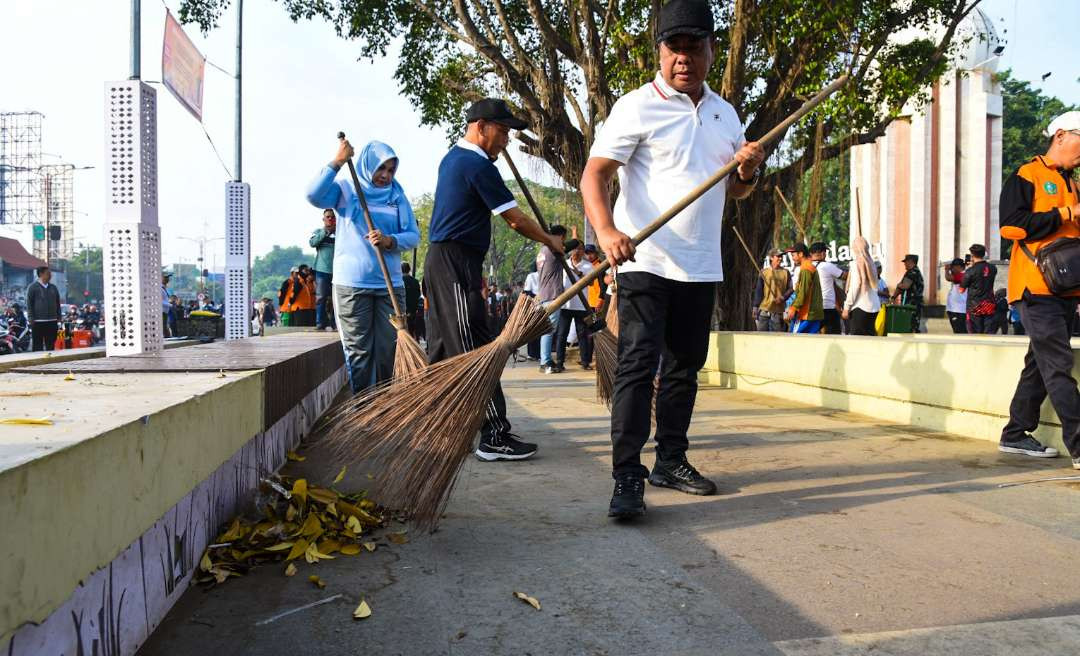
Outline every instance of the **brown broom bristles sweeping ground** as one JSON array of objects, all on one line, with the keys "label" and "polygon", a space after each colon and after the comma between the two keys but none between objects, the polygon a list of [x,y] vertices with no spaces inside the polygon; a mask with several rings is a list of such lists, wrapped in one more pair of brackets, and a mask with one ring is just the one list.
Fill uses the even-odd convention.
[{"label": "brown broom bristles sweeping ground", "polygon": [[[392,305],[394,314],[389,318],[397,333],[394,367],[394,377],[401,377],[417,371],[428,365],[425,352],[408,330],[406,315],[402,312],[392,284],[392,280],[382,251],[379,247],[374,247]],[[350,158],[347,163],[359,202],[369,231],[374,231],[375,227],[353,163]],[[338,132],[338,139],[343,140],[346,135],[342,132]]]},{"label": "brown broom bristles sweeping ground", "polygon": [[[510,357],[517,348],[552,330],[548,316],[609,269],[611,262],[606,260],[580,279],[544,309],[526,295],[520,296],[501,334],[489,344],[394,379],[360,394],[345,403],[328,422],[326,439],[344,460],[370,460],[376,472],[371,491],[375,501],[408,514],[420,528],[435,529],[463,462],[473,447],[473,442],[484,419],[486,407]],[[712,187],[732,173],[738,165],[734,161],[725,166],[632,238],[634,244],[640,244]],[[848,81],[843,75],[759,140],[765,144],[775,140],[792,124]]]},{"label": "brown broom bristles sweeping ground", "polygon": [[617,367],[618,333],[617,292],[613,283],[608,305],[606,317],[606,330],[596,334],[593,341],[596,376],[596,391],[598,400],[609,407],[613,399],[613,386]]}]

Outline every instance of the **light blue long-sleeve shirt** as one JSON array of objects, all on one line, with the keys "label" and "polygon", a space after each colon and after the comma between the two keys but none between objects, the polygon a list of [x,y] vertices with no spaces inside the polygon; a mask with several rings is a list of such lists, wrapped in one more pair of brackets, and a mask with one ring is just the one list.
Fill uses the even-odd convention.
[{"label": "light blue long-sleeve shirt", "polygon": [[[363,211],[350,180],[337,180],[337,171],[327,164],[309,186],[306,199],[313,205],[322,209],[335,209],[338,215],[333,267],[333,284],[368,289],[386,288],[373,246],[365,238],[368,231]],[[401,252],[416,248],[420,239],[419,229],[412,209],[407,199],[402,198],[398,206],[369,203],[369,210],[376,228],[386,235],[395,239],[395,248],[383,251],[394,287],[403,287],[401,268]]]}]

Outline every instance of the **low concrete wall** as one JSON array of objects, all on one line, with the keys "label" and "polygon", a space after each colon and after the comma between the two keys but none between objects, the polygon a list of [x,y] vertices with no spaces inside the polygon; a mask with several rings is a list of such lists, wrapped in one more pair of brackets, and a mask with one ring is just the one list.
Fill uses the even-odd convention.
[{"label": "low concrete wall", "polygon": [[267,421],[267,371],[174,373],[78,374],[68,383],[59,375],[3,374],[4,387],[42,395],[0,401],[6,415],[53,417],[53,426],[0,426],[0,526],[5,527],[0,553],[0,650],[11,656],[30,654],[92,653],[96,640],[99,653],[133,654],[188,585],[203,549],[230,516],[246,510],[260,479],[284,465],[286,452],[296,446],[346,383],[343,366],[322,379],[295,381],[305,388],[289,409]]},{"label": "low concrete wall", "polygon": [[[997,442],[1008,415],[1008,410],[1027,348],[1027,337],[998,337],[909,335],[883,338],[870,337],[721,332],[712,334],[708,359],[699,379],[703,382],[871,416],[875,419]],[[1039,439],[1062,449],[1060,422],[1048,401],[1044,406],[1040,428],[1035,432]]]}]

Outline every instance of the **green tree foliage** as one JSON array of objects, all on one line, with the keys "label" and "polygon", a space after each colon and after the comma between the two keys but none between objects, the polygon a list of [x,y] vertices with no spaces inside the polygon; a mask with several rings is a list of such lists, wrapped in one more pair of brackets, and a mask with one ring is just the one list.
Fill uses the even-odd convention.
[{"label": "green tree foliage", "polygon": [[[1058,98],[1046,95],[1031,86],[1030,82],[1013,78],[1011,70],[1006,70],[997,76],[1002,88],[1003,104],[1003,152],[1002,171],[1003,179],[1007,178],[1032,157],[1047,152],[1049,140],[1044,131],[1052,119],[1067,111],[1080,110],[1080,105],[1067,105]],[[1001,251],[1004,257],[1011,251],[1012,240],[1001,239]]]},{"label": "green tree foliage", "polygon": [[[100,302],[104,297],[102,248],[98,246],[85,246],[74,252],[71,259],[66,263],[67,289],[65,302],[77,304],[95,301]],[[83,293],[89,290],[89,296]]]},{"label": "green tree foliage", "polygon": [[1049,140],[1044,131],[1052,119],[1067,111],[1080,110],[1080,106],[1066,104],[1056,97],[1048,96],[1031,86],[1030,82],[1013,78],[1011,70],[1006,70],[997,76],[1002,88],[1003,104],[1003,178],[1007,178],[1029,159],[1036,155],[1045,153],[1048,148]]},{"label": "green tree foliage", "polygon": [[[658,68],[654,21],[663,0],[348,0],[280,0],[283,7],[294,20],[319,18],[330,22],[341,37],[357,41],[365,57],[384,56],[392,42],[401,43],[396,78],[426,124],[444,126],[452,138],[462,130],[463,106],[484,95],[506,97],[529,120],[531,130],[518,136],[526,151],[546,161],[570,188],[576,187],[597,129],[619,96],[651,79]],[[761,255],[772,241],[775,185],[791,190],[818,161],[834,158],[854,144],[871,142],[881,134],[905,105],[927,102],[929,85],[946,70],[957,27],[979,0],[731,0],[715,4],[717,57],[708,83],[740,111],[749,139],[759,137],[800,105],[805,97],[841,73],[851,73],[850,86],[789,133],[783,149],[772,160],[761,191],[727,209],[723,259],[730,264],[719,298],[728,327],[745,328],[749,321],[748,300],[756,275],[729,230],[735,224]],[[180,19],[212,30],[230,0],[183,0]]]},{"label": "green tree foliage", "polygon": [[314,261],[314,253],[305,251],[298,246],[291,246],[284,248],[278,245],[274,245],[271,251],[261,256],[256,256],[252,266],[252,278],[253,284],[252,299],[258,299],[265,298],[276,299],[281,283],[289,277],[291,268],[305,263],[311,265]]}]

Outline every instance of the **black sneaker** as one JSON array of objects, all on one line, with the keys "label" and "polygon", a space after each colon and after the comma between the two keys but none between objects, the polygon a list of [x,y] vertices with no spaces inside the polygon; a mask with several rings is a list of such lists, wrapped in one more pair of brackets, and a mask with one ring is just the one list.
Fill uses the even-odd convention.
[{"label": "black sneaker", "polygon": [[552,369],[550,373],[556,373],[554,374],[562,373],[565,371],[564,367],[558,363],[554,363],[551,368]]},{"label": "black sneaker", "polygon": [[649,483],[655,486],[672,488],[686,493],[698,495],[711,495],[717,493],[717,487],[715,483],[704,477],[685,459],[666,461],[657,460],[649,477]]},{"label": "black sneaker", "polygon": [[1025,455],[1033,457],[1046,458],[1055,458],[1060,454],[1055,448],[1047,447],[1043,445],[1028,432],[1023,439],[1016,441],[1001,441],[999,444],[999,451],[1004,453]]},{"label": "black sneaker", "polygon": [[482,437],[474,455],[481,461],[514,460],[521,460],[529,458],[536,453],[538,445],[517,440],[514,435],[508,433],[489,437]]},{"label": "black sneaker", "polygon": [[609,509],[608,516],[617,518],[626,519],[644,515],[646,508],[644,497],[644,478],[631,474],[619,476],[615,480],[615,486]]}]

